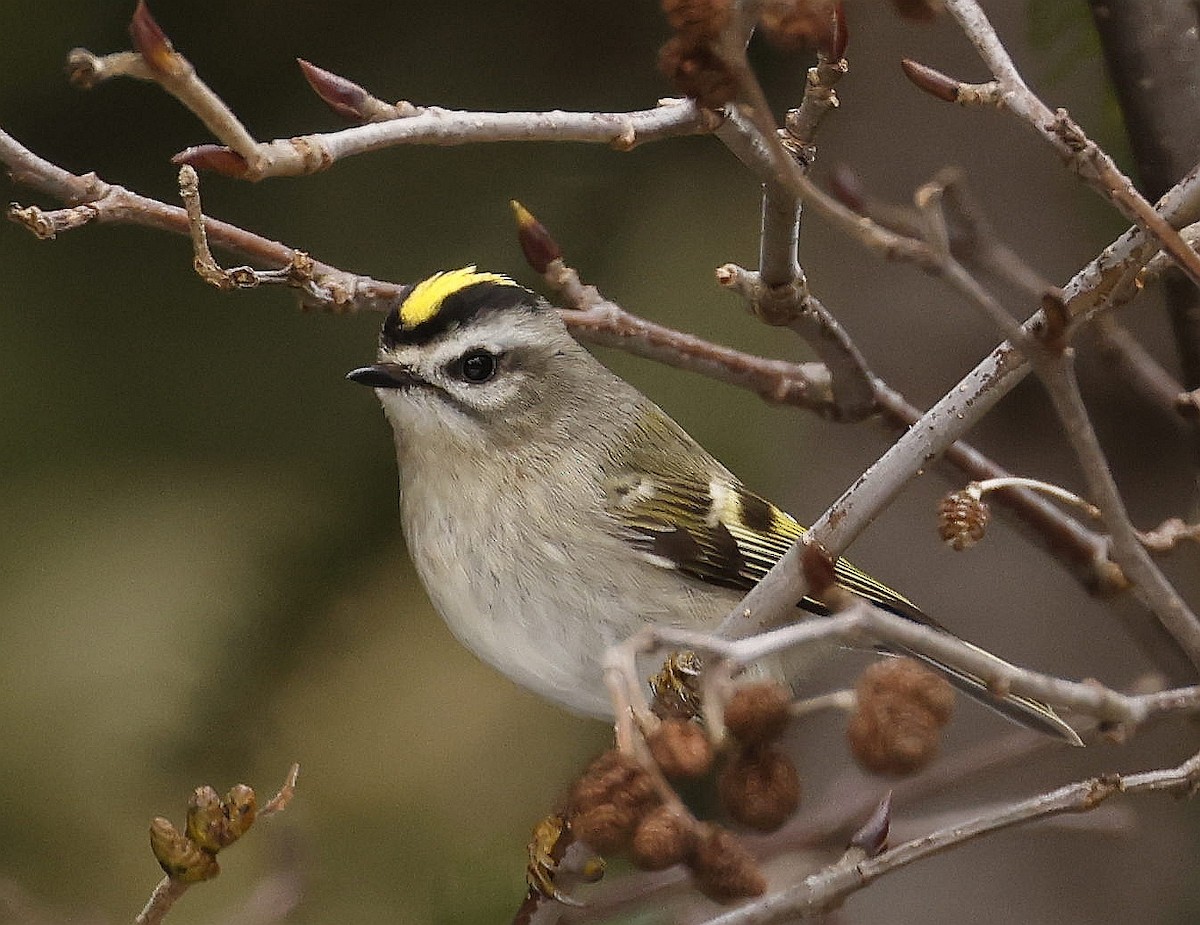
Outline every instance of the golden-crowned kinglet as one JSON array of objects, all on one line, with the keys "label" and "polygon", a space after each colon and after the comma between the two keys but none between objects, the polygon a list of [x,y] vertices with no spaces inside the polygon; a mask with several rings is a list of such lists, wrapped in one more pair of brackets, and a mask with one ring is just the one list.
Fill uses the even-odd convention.
[{"label": "golden-crowned kinglet", "polygon": [[[605,649],[651,623],[698,628],[713,628],[805,530],[791,516],[752,493],[655,404],[592,357],[570,334],[552,306],[505,276],[466,268],[435,275],[415,286],[383,324],[378,363],[352,371],[347,378],[375,389],[393,430],[400,474],[402,523],[411,557],[433,603],[460,642],[509,678],[572,710],[594,715],[612,715],[600,668]],[[957,686],[1023,724],[1078,743],[1076,734],[1047,706],[1022,697],[992,695],[979,680],[934,662]],[[836,566],[839,583],[883,608],[921,622],[932,622],[904,597],[840,559]],[[799,606],[821,614],[821,605],[805,599]]]}]

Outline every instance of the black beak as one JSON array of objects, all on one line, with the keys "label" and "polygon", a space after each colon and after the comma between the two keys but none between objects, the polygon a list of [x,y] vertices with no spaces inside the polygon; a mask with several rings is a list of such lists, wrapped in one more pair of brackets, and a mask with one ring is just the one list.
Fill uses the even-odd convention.
[{"label": "black beak", "polygon": [[403,389],[418,384],[419,380],[407,369],[401,365],[390,363],[381,363],[370,366],[364,367],[353,370],[347,374],[346,379],[370,387],[378,389]]}]

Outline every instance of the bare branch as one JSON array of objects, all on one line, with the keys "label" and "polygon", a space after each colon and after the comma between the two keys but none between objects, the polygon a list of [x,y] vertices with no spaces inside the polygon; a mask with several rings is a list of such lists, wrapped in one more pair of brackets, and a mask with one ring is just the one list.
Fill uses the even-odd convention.
[{"label": "bare branch", "polygon": [[[713,655],[738,667],[790,649],[835,641],[850,645],[873,643],[915,652],[980,677],[991,690],[1030,697],[1085,714],[1105,722],[1126,724],[1134,728],[1153,714],[1200,711],[1200,687],[1188,687],[1153,694],[1127,695],[1094,683],[1074,682],[1016,667],[941,630],[915,623],[857,600],[849,609],[819,620],[809,620],[739,639],[666,627],[650,627],[624,644],[612,647],[606,658],[606,668],[634,687],[639,684],[636,672],[629,674],[637,654],[650,652],[662,647],[686,648]],[[632,702],[645,697],[631,690]]]},{"label": "bare branch", "polygon": [[156,925],[162,921],[178,899],[186,893],[191,884],[169,877],[163,877],[155,887],[145,906],[135,918],[134,925]]},{"label": "bare branch", "polygon": [[624,152],[644,143],[684,135],[712,133],[720,118],[688,100],[666,100],[655,109],[618,113],[548,111],[544,112],[473,112],[424,106],[418,114],[385,122],[372,123],[325,134],[311,134],[266,142],[256,145],[257,168],[248,163],[242,172],[229,168],[229,162],[211,159],[224,151],[210,146],[187,149],[174,157],[175,164],[189,163],[252,181],[277,176],[297,176],[324,170],[346,157],[402,145],[415,144],[447,146],[485,142],[526,141],[568,141],[605,144]]},{"label": "bare branch", "polygon": [[272,815],[286,808],[294,795],[300,766],[294,763],[289,769],[282,787],[259,811],[253,789],[238,784],[223,801],[210,786],[197,788],[189,802],[186,832],[180,832],[166,819],[156,818],[151,826],[151,846],[160,864],[168,873],[155,887],[146,905],[135,919],[135,925],[159,925],[176,902],[192,885],[215,877],[220,872],[216,858],[220,850],[239,840],[258,818]]},{"label": "bare branch", "polygon": [[1200,666],[1200,620],[1152,560],[1129,519],[1128,513],[1087,414],[1072,367],[1070,352],[1065,350],[1059,357],[1038,362],[1038,370],[1078,458],[1091,495],[1098,503],[1112,538],[1113,555],[1145,601],[1195,665]]},{"label": "bare branch", "polygon": [[1055,149],[1073,172],[1111,201],[1124,216],[1154,236],[1196,285],[1200,285],[1200,256],[1182,240],[1178,233],[1140,194],[1107,154],[1091,141],[1063,108],[1053,112],[1028,88],[984,13],[975,0],[945,0],[947,9],[957,21],[1001,86],[1003,106],[1024,121]]},{"label": "bare branch", "polygon": [[761,275],[727,263],[715,272],[719,284],[736,292],[747,300],[753,313],[768,324],[787,327],[800,335],[824,363],[831,376],[833,419],[844,421],[860,420],[875,410],[875,383],[864,358],[845,330],[808,289],[801,275],[779,286],[768,286]]},{"label": "bare branch", "polygon": [[1106,361],[1112,365],[1115,379],[1126,383],[1154,407],[1166,412],[1179,423],[1186,419],[1179,406],[1179,397],[1184,388],[1113,315],[1107,314],[1097,318],[1090,327],[1090,332]]},{"label": "bare branch", "polygon": [[[0,129],[0,162],[8,166],[14,181],[77,207],[47,213],[35,208],[10,207],[9,216],[44,238],[86,223],[77,219],[85,208],[89,217],[85,222],[140,225],[183,235],[191,235],[191,225],[186,211],[102,181],[94,174],[75,176],[33,154]],[[311,279],[329,300],[320,306],[336,312],[385,311],[402,299],[407,288],[343,271],[315,260],[311,265]],[[203,228],[213,244],[257,264],[281,269],[290,267],[299,251],[223,222],[206,218]]]},{"label": "bare branch", "polygon": [[1191,542],[1200,543],[1200,524],[1188,524],[1179,518],[1170,518],[1151,531],[1139,532],[1139,539],[1151,552],[1164,553],[1172,551],[1182,542]]},{"label": "bare branch", "polygon": [[848,852],[846,857],[793,886],[752,901],[709,920],[707,925],[763,925],[815,914],[840,904],[848,896],[888,873],[981,837],[1016,826],[1065,814],[1089,812],[1115,795],[1161,792],[1192,796],[1200,779],[1200,754],[1173,768],[1123,775],[1114,774],[1083,780],[1031,798],[1008,805],[896,846],[870,859]]},{"label": "bare branch", "polygon": [[950,257],[948,245],[941,251],[947,273],[961,279],[961,290],[973,296],[971,303],[996,324],[1033,364],[1060,418],[1082,468],[1091,493],[1098,502],[1111,536],[1114,558],[1139,591],[1143,599],[1196,667],[1200,667],[1200,620],[1150,558],[1136,534],[1082,401],[1074,374],[1072,352],[1065,347],[1065,327],[1069,317],[1065,300],[1048,294],[1043,300],[1043,313],[1047,323],[1032,337]]}]

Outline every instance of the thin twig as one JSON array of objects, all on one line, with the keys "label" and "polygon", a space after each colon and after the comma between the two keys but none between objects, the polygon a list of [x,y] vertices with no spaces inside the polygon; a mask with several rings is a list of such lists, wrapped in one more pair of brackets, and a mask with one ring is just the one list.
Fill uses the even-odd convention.
[{"label": "thin twig", "polygon": [[[158,882],[141,912],[135,917],[134,925],[159,925],[178,899],[184,895],[193,883],[179,877],[166,876]],[[299,763],[294,763],[290,768],[280,789],[256,814],[259,819],[273,815],[285,809],[289,804],[294,795],[300,768]],[[211,877],[216,875],[217,869],[214,863]]]},{"label": "thin twig", "polygon": [[1139,540],[1149,551],[1157,553],[1164,553],[1172,551],[1182,542],[1200,543],[1200,524],[1189,524],[1178,518],[1170,518],[1152,530],[1138,533]]},{"label": "thin twig", "polygon": [[1122,498],[1090,421],[1073,371],[1070,351],[1062,351],[1059,355],[1043,357],[1038,364],[1038,371],[1079,461],[1091,495],[1097,502],[1112,539],[1113,556],[1147,604],[1195,665],[1200,668],[1200,620],[1151,558],[1130,520]]},{"label": "thin twig", "polygon": [[1167,412],[1168,416],[1181,425],[1187,420],[1180,412],[1178,399],[1183,387],[1133,335],[1110,313],[1096,319],[1090,327],[1090,334],[1099,347],[1101,354],[1110,366],[1113,380],[1125,383],[1158,410]]},{"label": "thin twig", "polygon": [[840,904],[847,897],[888,873],[978,838],[1019,825],[1064,814],[1089,812],[1115,795],[1162,792],[1191,796],[1200,782],[1200,754],[1173,768],[1123,775],[1114,774],[1082,780],[1043,794],[1005,806],[893,847],[872,858],[850,855],[795,885],[755,900],[708,920],[707,925],[764,925],[819,913]]},{"label": "thin twig", "polygon": [[667,647],[684,648],[725,659],[740,667],[786,650],[835,641],[855,646],[868,642],[913,651],[979,677],[991,690],[1031,697],[1105,721],[1135,727],[1155,713],[1200,711],[1200,686],[1142,695],[1128,695],[1098,684],[1074,682],[1014,666],[941,630],[910,621],[857,600],[849,609],[829,617],[794,624],[746,638],[732,639],[722,635],[694,632],[668,627],[648,628],[625,643],[611,648],[606,658],[606,669],[619,673],[633,672],[633,656]]},{"label": "thin twig", "polygon": [[[1074,374],[1072,351],[1065,347],[1065,328],[1068,317],[1065,300],[1048,296],[1044,301],[1047,324],[1038,338],[1029,334],[951,257],[948,246],[940,251],[944,274],[959,281],[958,287],[981,313],[988,317],[1031,362],[1046,388],[1082,468],[1092,496],[1096,499],[1111,535],[1114,558],[1139,591],[1143,600],[1195,665],[1200,669],[1200,620],[1157,567],[1137,537],[1083,403]],[[997,70],[997,78],[1024,86],[1009,62],[1012,72]]]},{"label": "thin twig", "polygon": [[[1027,362],[1013,346],[1005,341],[937,402],[813,524],[807,536],[833,556],[840,555],[864,527],[894,498],[907,481],[945,451],[954,440],[969,429],[1030,372]],[[1136,292],[1137,274],[1158,249],[1158,242],[1137,225],[1121,235],[1075,275],[1063,289],[1063,308],[1069,316],[1080,319],[1130,300]],[[722,632],[743,636],[785,617],[808,590],[799,561],[801,553],[798,544],[788,551],[722,622]],[[1200,166],[1162,197],[1156,207],[1166,221],[1182,225],[1200,218]],[[912,242],[898,235],[878,236],[874,223],[861,229],[866,243],[893,255],[911,256],[917,265],[940,274],[943,265],[926,245],[918,243],[890,251],[889,241]],[[1042,328],[1046,316],[1039,310],[1022,327],[1027,334]],[[838,204],[852,220],[856,213]]]},{"label": "thin twig", "polygon": [[858,421],[875,411],[875,379],[861,353],[845,330],[808,289],[801,274],[790,282],[768,287],[761,275],[733,264],[726,264],[716,270],[718,284],[737,293],[748,301],[752,313],[769,324],[787,327],[802,337],[824,363],[831,380],[831,418],[840,421]]},{"label": "thin twig", "polygon": [[145,906],[135,918],[135,925],[158,925],[165,917],[176,901],[186,893],[191,884],[169,877],[164,877],[155,887]]},{"label": "thin twig", "polygon": [[[35,207],[9,209],[9,217],[45,238],[80,225],[75,216],[81,206],[90,210],[92,223],[139,225],[188,236],[192,227],[185,209],[136,194],[120,186],[104,182],[94,174],[74,175],[38,157],[0,129],[0,162],[9,167],[13,181],[72,205],[69,209],[45,212]],[[313,282],[330,300],[321,306],[333,311],[386,311],[402,299],[408,288],[345,272],[328,264],[313,261],[311,270]],[[206,236],[214,245],[259,265],[278,268],[290,267],[298,251],[227,223],[208,218],[204,222]]]},{"label": "thin twig", "polygon": [[[80,48],[71,51],[67,64],[74,83],[86,89],[113,77],[130,77],[157,83],[198,117],[222,144],[193,146],[177,154],[173,161],[255,182],[270,177],[305,175],[320,171],[347,157],[404,144],[450,145],[500,141],[569,141],[607,144],[618,150],[629,150],[643,143],[684,135],[711,133],[722,122],[718,113],[699,108],[692,100],[664,100],[655,108],[629,112],[473,112],[398,104],[389,107],[352,82],[304,62],[299,62],[305,77],[327,103],[337,103],[341,114],[373,119],[370,123],[336,132],[257,142],[228,105],[200,79],[191,63],[175,48],[140,0],[129,27],[138,52],[120,52],[102,57]],[[346,105],[347,93],[354,105]]]},{"label": "thin twig", "polygon": [[1154,236],[1195,284],[1200,285],[1200,256],[1184,242],[1177,232],[1136,189],[1130,179],[1123,174],[1109,156],[1093,142],[1062,108],[1053,113],[1027,86],[986,16],[975,0],[945,0],[946,9],[956,20],[1000,84],[1005,108],[1019,117],[1056,150],[1073,172],[1111,201],[1121,214]]},{"label": "thin twig", "polygon": [[403,145],[450,146],[489,142],[532,141],[566,141],[607,144],[617,150],[631,150],[640,144],[678,136],[710,133],[721,120],[688,100],[666,100],[654,109],[617,113],[546,111],[542,112],[475,112],[424,106],[419,114],[406,118],[357,126],[325,134],[310,134],[260,143],[255,149],[260,167],[242,166],[223,157],[224,149],[214,146],[195,146],[177,154],[173,160],[248,180],[308,174],[327,169],[347,157]]}]

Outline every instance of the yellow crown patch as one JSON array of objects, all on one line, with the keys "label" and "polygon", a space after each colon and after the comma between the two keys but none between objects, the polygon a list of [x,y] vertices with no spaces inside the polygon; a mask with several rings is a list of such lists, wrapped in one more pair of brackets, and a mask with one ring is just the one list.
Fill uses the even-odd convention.
[{"label": "yellow crown patch", "polygon": [[435,274],[417,284],[406,298],[399,311],[402,328],[410,329],[436,316],[447,298],[465,288],[480,283],[491,283],[504,286],[518,286],[516,282],[504,275],[490,272],[478,272],[474,264],[459,269]]}]

